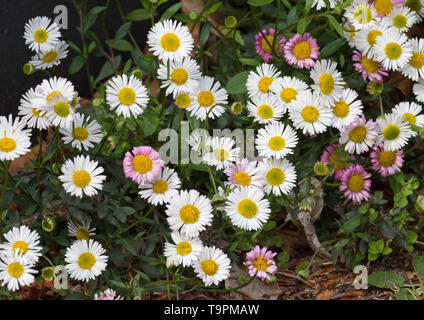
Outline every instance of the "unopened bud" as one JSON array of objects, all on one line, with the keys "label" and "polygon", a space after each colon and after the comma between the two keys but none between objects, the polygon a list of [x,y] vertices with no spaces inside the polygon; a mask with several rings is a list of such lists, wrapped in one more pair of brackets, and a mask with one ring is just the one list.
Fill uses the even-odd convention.
[{"label": "unopened bud", "polygon": [[373,82],[369,82],[367,85],[367,92],[372,95],[376,96],[381,94],[383,92],[384,88],[384,86],[382,82],[378,82],[374,83]]},{"label": "unopened bud", "polygon": [[103,99],[99,98],[94,98],[92,101],[92,103],[93,107],[98,108],[96,107],[100,107],[103,103],[104,102]]},{"label": "unopened bud", "polygon": [[30,75],[34,73],[35,72],[35,68],[32,64],[28,63],[23,66],[23,71],[26,75]]},{"label": "unopened bud", "polygon": [[242,112],[244,108],[243,104],[240,102],[235,102],[231,105],[230,109],[232,113],[236,115],[240,115]]},{"label": "unopened bud", "polygon": [[424,213],[424,196],[422,195],[418,195],[415,205],[415,209],[420,213]]},{"label": "unopened bud", "polygon": [[41,273],[43,279],[48,280],[53,280],[54,276],[54,269],[51,267],[47,267],[43,269]]},{"label": "unopened bud", "polygon": [[238,22],[236,17],[232,16],[228,16],[228,18],[227,16],[224,22],[226,27],[231,29],[236,27]]},{"label": "unopened bud", "polygon": [[322,162],[318,161],[320,162],[316,162],[314,166],[314,173],[319,176],[324,176],[328,173],[328,169],[327,165]]},{"label": "unopened bud", "polygon": [[47,232],[50,232],[54,230],[55,226],[55,219],[53,217],[49,216],[46,216],[42,223],[42,229]]},{"label": "unopened bud", "polygon": [[143,78],[143,74],[141,70],[140,69],[136,69],[134,70],[133,70],[131,74],[136,78],[141,81]]}]

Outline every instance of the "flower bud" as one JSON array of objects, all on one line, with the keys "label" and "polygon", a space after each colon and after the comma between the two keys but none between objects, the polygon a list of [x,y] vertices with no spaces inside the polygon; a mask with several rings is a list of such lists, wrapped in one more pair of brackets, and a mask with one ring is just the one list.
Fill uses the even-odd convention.
[{"label": "flower bud", "polygon": [[55,162],[55,164],[54,162],[52,166],[52,170],[55,174],[59,174],[61,173],[61,169],[59,163]]},{"label": "flower bud", "polygon": [[53,280],[54,278],[54,269],[51,267],[47,267],[43,269],[41,273],[43,279],[46,280]]},{"label": "flower bud", "polygon": [[415,209],[420,213],[424,213],[424,196],[422,195],[418,195],[415,205]]},{"label": "flower bud", "polygon": [[367,85],[367,92],[372,95],[376,96],[380,95],[383,91],[384,89],[384,85],[382,82],[378,82],[374,83],[373,82],[369,82]]},{"label": "flower bud", "polygon": [[55,226],[55,219],[51,216],[46,216],[42,223],[42,229],[47,232],[50,232],[54,230]]},{"label": "flower bud", "polygon": [[189,14],[189,18],[192,20],[197,20],[199,17],[199,13],[194,10],[192,10]]},{"label": "flower bud", "polygon": [[23,66],[23,71],[26,75],[30,75],[34,73],[35,72],[35,68],[32,64],[28,63]]},{"label": "flower bud", "polygon": [[232,29],[236,27],[238,22],[236,17],[232,16],[228,16],[227,18],[226,16],[224,23],[225,23],[225,27]]},{"label": "flower bud", "polygon": [[419,133],[421,139],[424,139],[424,128],[422,128]]},{"label": "flower bud", "polygon": [[269,280],[266,280],[265,283],[267,284],[271,284],[276,282],[277,280],[276,276],[274,275],[270,275],[269,278]]},{"label": "flower bud", "polygon": [[92,101],[93,108],[94,107],[96,108],[99,107],[104,103],[103,99],[99,98],[94,98]]},{"label": "flower bud", "polygon": [[327,165],[322,162],[319,161],[315,163],[314,168],[314,173],[319,176],[324,176],[328,173],[328,169]]},{"label": "flower bud", "polygon": [[242,112],[244,108],[244,107],[241,102],[235,102],[231,105],[230,109],[232,113],[236,115],[240,115]]},{"label": "flower bud", "polygon": [[141,70],[140,69],[136,69],[134,70],[133,70],[131,74],[136,78],[141,81],[143,78],[143,74]]}]

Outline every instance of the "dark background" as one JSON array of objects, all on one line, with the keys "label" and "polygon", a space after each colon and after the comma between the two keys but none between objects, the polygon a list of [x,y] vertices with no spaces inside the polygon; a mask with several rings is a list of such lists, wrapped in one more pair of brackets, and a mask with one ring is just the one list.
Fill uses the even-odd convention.
[{"label": "dark background", "polygon": [[[46,16],[54,20],[57,15],[53,12],[56,5],[65,5],[68,10],[68,30],[61,29],[63,41],[71,41],[81,47],[80,33],[76,29],[79,25],[79,16],[71,0],[0,0],[0,115],[17,114],[17,110],[21,96],[30,88],[39,84],[45,76],[41,71],[29,76],[25,75],[22,70],[23,65],[28,62],[35,53],[27,48],[23,37],[25,23],[31,18],[38,16]],[[69,79],[74,85],[81,97],[87,97],[89,93],[89,88],[84,67],[78,74],[71,75],[67,72],[73,58],[77,54],[69,47],[68,57],[62,61],[59,67],[59,74]],[[151,26],[150,20],[144,21],[134,21],[131,30],[139,46],[144,49],[148,30]],[[123,23],[116,5],[115,0],[112,0],[107,17],[108,35],[113,36],[118,28]],[[142,7],[139,0],[120,0],[123,11],[126,15],[133,10]],[[96,58],[93,54],[90,59],[90,65],[91,73],[96,77],[105,61],[105,58]],[[103,31],[101,27],[101,14],[100,14],[93,29],[103,41]],[[88,0],[87,12],[92,7],[105,5],[106,0]],[[170,0],[159,8],[159,14],[178,1]]]}]

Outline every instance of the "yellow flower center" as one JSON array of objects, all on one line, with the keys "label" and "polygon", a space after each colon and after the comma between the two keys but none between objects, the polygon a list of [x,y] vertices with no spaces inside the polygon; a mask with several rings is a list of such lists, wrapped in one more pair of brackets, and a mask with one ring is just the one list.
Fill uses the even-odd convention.
[{"label": "yellow flower center", "polygon": [[182,68],[177,68],[172,72],[171,77],[172,82],[176,84],[177,85],[182,85],[186,83],[188,79],[188,73]]},{"label": "yellow flower center", "polygon": [[392,21],[395,28],[400,29],[406,27],[408,21],[406,17],[403,15],[399,14],[394,17]]},{"label": "yellow flower center", "polygon": [[48,33],[43,29],[39,29],[34,32],[34,40],[38,43],[43,43],[47,41],[48,37]]},{"label": "yellow flower center", "polygon": [[319,81],[319,86],[321,90],[322,93],[326,95],[330,94],[333,91],[334,87],[334,80],[330,73],[324,73],[320,76]]},{"label": "yellow flower center", "polygon": [[378,30],[373,30],[368,33],[367,40],[370,46],[372,46],[376,44],[376,39],[377,37],[382,35],[382,32]]},{"label": "yellow flower center", "polygon": [[258,83],[258,89],[263,93],[267,93],[269,89],[269,86],[272,84],[273,80],[272,78],[265,76],[263,77],[262,77]]},{"label": "yellow flower center", "polygon": [[255,217],[258,211],[257,205],[251,200],[249,199],[244,199],[240,201],[237,206],[237,210],[239,214],[248,219]]},{"label": "yellow flower center", "polygon": [[298,42],[294,47],[292,51],[293,55],[299,60],[307,59],[310,56],[311,52],[311,48],[308,42],[306,41],[300,41],[302,42]]},{"label": "yellow flower center", "polygon": [[285,180],[285,175],[283,171],[279,168],[273,168],[269,170],[266,175],[266,179],[269,184],[273,186],[277,186],[283,184]]},{"label": "yellow flower center", "polygon": [[421,9],[422,8],[422,4],[420,0],[407,0],[405,5],[410,9],[418,13]]},{"label": "yellow flower center", "polygon": [[332,153],[329,157],[329,163],[333,165],[334,164],[340,160],[340,155],[337,153]]},{"label": "yellow flower center", "polygon": [[79,171],[74,172],[73,177],[73,182],[75,186],[82,189],[88,186],[91,180],[91,176],[90,175],[87,171],[83,170],[79,170]]},{"label": "yellow flower center", "polygon": [[283,138],[279,136],[276,136],[269,139],[268,144],[269,148],[274,151],[280,151],[284,148],[286,144],[284,139]]},{"label": "yellow flower center", "polygon": [[176,101],[175,102],[178,107],[182,109],[184,109],[191,105],[191,99],[189,95],[187,94],[180,94],[176,97]]},{"label": "yellow flower center", "polygon": [[402,49],[400,45],[394,42],[389,42],[391,43],[386,44],[385,49],[385,53],[388,58],[392,60],[397,60],[400,56],[402,52]]},{"label": "yellow flower center", "polygon": [[186,241],[181,241],[183,242],[178,243],[176,247],[177,252],[179,255],[184,256],[188,255],[192,251],[192,247],[190,243]]},{"label": "yellow flower center", "polygon": [[265,104],[261,105],[260,105],[257,110],[257,115],[261,118],[265,120],[269,119],[273,117],[273,110],[269,105]]},{"label": "yellow flower center", "polygon": [[177,51],[180,46],[180,41],[176,34],[172,33],[167,33],[163,35],[161,39],[161,44],[162,48],[166,51],[173,52]]},{"label": "yellow flower center", "polygon": [[421,69],[424,65],[424,54],[420,52],[413,52],[413,54],[409,62],[409,64],[413,67],[417,69]]},{"label": "yellow flower center", "polygon": [[148,156],[144,155],[136,155],[133,159],[133,167],[135,171],[141,174],[144,174],[148,172],[152,169],[152,162],[150,158]]},{"label": "yellow flower center", "polygon": [[88,241],[90,239],[88,230],[84,229],[85,228],[81,228],[77,231],[76,236],[76,238],[79,240],[86,240]]},{"label": "yellow flower center", "polygon": [[221,148],[214,151],[214,155],[215,159],[222,162],[226,160],[229,156],[229,154],[225,149]]},{"label": "yellow flower center", "polygon": [[213,95],[210,91],[201,91],[198,95],[197,99],[200,106],[205,107],[211,107],[213,104],[215,100],[214,96]]},{"label": "yellow flower center", "polygon": [[243,172],[237,172],[234,176],[235,181],[238,185],[245,186],[249,186],[251,183],[251,178],[247,173]]},{"label": "yellow flower center", "polygon": [[198,221],[200,213],[199,209],[194,206],[195,205],[188,204],[186,205],[184,205],[180,210],[179,215],[181,220],[186,224],[192,224]]},{"label": "yellow flower center", "polygon": [[70,113],[70,109],[69,104],[63,101],[58,101],[54,106],[54,111],[58,116],[63,118],[67,117]]},{"label": "yellow flower center", "polygon": [[364,180],[361,175],[357,174],[354,174],[350,176],[348,180],[348,186],[349,190],[355,193],[362,191],[364,184]]},{"label": "yellow flower center", "polygon": [[118,93],[118,98],[120,102],[121,105],[130,106],[134,104],[136,100],[136,96],[134,90],[133,90],[130,88],[122,88]]},{"label": "yellow flower center", "polygon": [[92,253],[88,252],[84,252],[86,253],[82,253],[78,258],[78,264],[81,269],[88,270],[92,268],[96,262],[95,256]]},{"label": "yellow flower center", "polygon": [[378,62],[373,60],[366,57],[362,57],[361,63],[365,71],[370,74],[375,73],[378,71],[379,64]]},{"label": "yellow flower center", "polygon": [[374,4],[374,6],[378,14],[382,15],[386,15],[390,13],[393,7],[392,1],[390,0],[376,0]]},{"label": "yellow flower center", "polygon": [[289,103],[293,100],[295,100],[297,96],[297,91],[292,88],[285,88],[281,91],[280,96],[280,97],[284,102]]},{"label": "yellow flower center", "polygon": [[400,130],[399,127],[394,124],[390,124],[384,129],[383,134],[383,136],[388,140],[392,140],[396,139],[399,135],[400,134]]},{"label": "yellow flower center", "polygon": [[335,116],[339,118],[344,118],[348,115],[350,110],[349,106],[346,102],[342,101],[340,101],[336,103],[332,110]]},{"label": "yellow flower center", "polygon": [[392,166],[395,162],[396,158],[396,153],[392,151],[380,151],[380,153],[378,159],[380,164],[384,167],[388,167]]},{"label": "yellow flower center", "polygon": [[0,151],[4,152],[8,152],[13,151],[16,147],[16,142],[12,139],[7,137],[3,137],[5,138],[0,139]]},{"label": "yellow flower center", "polygon": [[89,134],[87,129],[86,129],[82,127],[75,127],[74,130],[73,134],[74,138],[80,141],[85,141],[88,137]]},{"label": "yellow flower center", "polygon": [[266,271],[266,270],[268,266],[268,261],[261,256],[258,256],[252,261],[253,265],[257,271]]},{"label": "yellow flower center", "polygon": [[13,262],[8,265],[8,272],[10,276],[17,279],[21,277],[24,272],[24,268],[22,264],[18,262]]},{"label": "yellow flower center", "polygon": [[[261,42],[261,46],[262,50],[266,52],[267,53],[271,53],[272,51],[270,44],[271,45],[273,44],[274,38],[272,35],[269,35],[264,38],[262,38]],[[274,45],[274,49],[275,51],[278,50],[279,45],[277,41],[276,42]],[[266,41],[265,39],[266,37]],[[268,43],[269,41],[269,45]]]},{"label": "yellow flower center", "polygon": [[215,275],[216,274],[218,270],[218,266],[216,262],[210,259],[206,259],[208,260],[204,260],[201,264],[201,268],[206,275],[211,276]]},{"label": "yellow flower center", "polygon": [[367,133],[367,131],[365,127],[363,126],[356,126],[349,134],[349,140],[353,141],[355,143],[360,143],[364,141],[366,137]]},{"label": "yellow flower center", "polygon": [[38,118],[40,118],[44,116],[45,114],[46,113],[41,114],[41,109],[40,111],[38,110],[36,109],[38,108],[32,108],[32,110],[31,110],[33,115]]},{"label": "yellow flower center", "polygon": [[404,120],[405,121],[410,123],[408,124],[415,125],[416,123],[416,116],[408,112],[403,114]]},{"label": "yellow flower center", "polygon": [[358,5],[360,6],[356,7],[353,13],[354,19],[360,24],[368,24],[373,19],[372,10],[365,5]]},{"label": "yellow flower center", "polygon": [[18,253],[23,255],[27,253],[28,249],[28,246],[26,242],[24,241],[19,240],[15,242],[14,242],[12,246],[13,251],[18,251]]},{"label": "yellow flower center", "polygon": [[55,91],[51,92],[46,98],[47,101],[53,101],[53,98],[57,98],[62,95],[61,92]]},{"label": "yellow flower center", "polygon": [[310,123],[314,123],[317,119],[319,117],[319,113],[318,109],[313,106],[309,105],[305,107],[304,107],[301,113],[301,115],[304,121]]},{"label": "yellow flower center", "polygon": [[154,193],[158,194],[162,194],[165,193],[168,189],[168,183],[164,180],[156,180],[158,181],[154,182],[152,188]]},{"label": "yellow flower center", "polygon": [[55,51],[51,51],[47,53],[43,56],[42,61],[44,63],[48,63],[52,62],[56,60],[58,56],[58,53]]}]

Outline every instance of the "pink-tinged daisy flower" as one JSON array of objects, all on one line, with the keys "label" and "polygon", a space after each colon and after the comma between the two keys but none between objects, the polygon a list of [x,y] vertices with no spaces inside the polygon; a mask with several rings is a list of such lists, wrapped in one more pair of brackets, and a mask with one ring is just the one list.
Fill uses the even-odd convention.
[{"label": "pink-tinged daisy flower", "polygon": [[342,184],[340,185],[339,190],[344,193],[344,195],[347,199],[351,200],[356,203],[360,203],[364,200],[366,201],[370,199],[370,195],[371,179],[370,181],[371,174],[365,171],[365,169],[360,165],[353,165],[344,170],[341,180]]},{"label": "pink-tinged daisy flower", "polygon": [[254,249],[246,253],[246,261],[242,263],[248,267],[248,271],[250,276],[252,277],[256,276],[263,281],[271,279],[269,275],[274,274],[278,269],[274,260],[271,260],[278,254],[272,251],[268,251],[266,247],[261,248],[257,244]]},{"label": "pink-tinged daisy flower", "polygon": [[401,7],[405,5],[405,0],[374,0],[373,3],[375,9],[378,17],[382,18],[386,16],[391,13],[394,8],[396,8]]},{"label": "pink-tinged daisy flower", "polygon": [[[272,58],[272,52],[281,52],[283,47],[287,41],[285,37],[280,40],[274,40],[275,34],[275,30],[272,28],[267,29],[263,29],[262,31],[255,35],[255,41],[254,45],[256,53],[263,58],[265,62]],[[271,48],[274,43],[274,49]]]},{"label": "pink-tinged daisy flower", "polygon": [[228,177],[229,181],[225,184],[237,187],[246,187],[253,186],[262,189],[265,183],[265,178],[257,173],[257,161],[253,161],[251,162],[247,159],[237,159],[235,165],[234,163],[230,163],[229,167],[224,170],[224,172]]},{"label": "pink-tinged daisy flower", "polygon": [[105,291],[101,292],[98,295],[96,292],[94,299],[95,300],[124,300],[124,298],[118,295],[117,294],[114,290],[110,289],[106,289]]},{"label": "pink-tinged daisy flower", "polygon": [[361,73],[364,80],[369,80],[374,83],[379,82],[383,82],[383,77],[389,75],[388,71],[382,66],[382,64],[375,60],[362,55],[358,50],[354,50],[352,60],[356,62],[352,65],[355,67],[355,71]]},{"label": "pink-tinged daisy flower", "polygon": [[378,136],[378,127],[376,123],[371,119],[367,121],[364,116],[358,117],[349,125],[344,127],[340,130],[340,139],[338,143],[345,144],[345,150],[351,154],[355,153],[360,154],[368,151],[374,144]]},{"label": "pink-tinged daisy flower", "polygon": [[326,147],[321,156],[321,162],[327,165],[334,167],[334,172],[330,176],[334,176],[335,180],[340,180],[343,174],[344,170],[349,164],[349,160],[353,160],[356,159],[352,156],[349,156],[347,152],[343,150],[342,144],[337,143]]},{"label": "pink-tinged daisy flower", "polygon": [[372,169],[379,172],[383,177],[390,176],[396,173],[401,171],[401,168],[404,162],[404,154],[402,150],[394,151],[388,151],[384,150],[384,144],[380,144],[379,148],[374,146],[373,151],[370,155],[371,161],[373,164]]},{"label": "pink-tinged daisy flower", "polygon": [[130,178],[139,185],[142,184],[150,183],[159,175],[162,170],[164,166],[164,161],[159,158],[159,152],[149,146],[140,146],[138,147],[134,147],[131,152],[127,152],[123,161],[123,167],[126,178]]},{"label": "pink-tinged daisy flower", "polygon": [[316,40],[307,33],[302,34],[297,34],[290,39],[284,46],[284,56],[288,64],[292,65],[296,64],[300,69],[309,69],[315,66],[315,62],[319,56],[319,47]]}]

